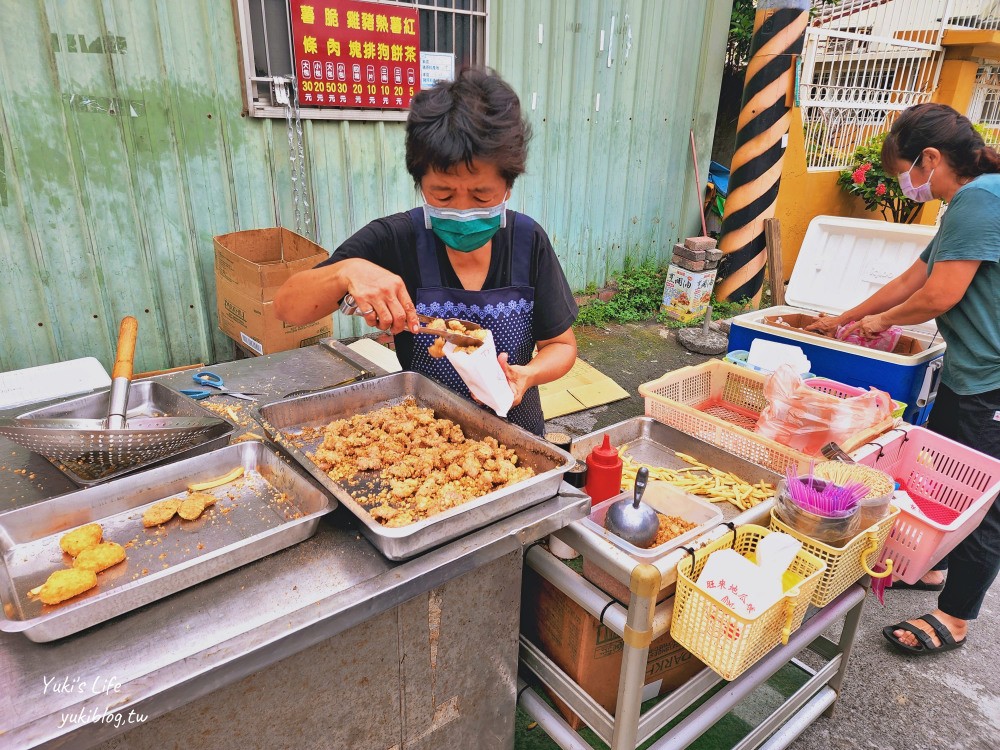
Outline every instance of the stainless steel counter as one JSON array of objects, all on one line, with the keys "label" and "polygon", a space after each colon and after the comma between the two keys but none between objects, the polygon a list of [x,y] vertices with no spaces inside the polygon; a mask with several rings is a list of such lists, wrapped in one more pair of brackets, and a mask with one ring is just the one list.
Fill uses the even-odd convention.
[{"label": "stainless steel counter", "polygon": [[[86,748],[120,735],[142,723],[187,705],[393,609],[418,596],[503,557],[587,514],[589,498],[563,483],[560,494],[486,528],[399,565],[386,560],[360,534],[351,515],[339,508],[323,520],[316,535],[307,541],[74,636],[49,644],[36,644],[17,634],[0,634],[0,745],[6,748],[59,747]],[[307,349],[213,366],[230,387],[264,391],[272,399],[299,388],[313,388],[340,381],[357,367],[321,345]],[[7,507],[17,507],[73,488],[44,459],[19,454],[3,444],[0,449],[16,480],[0,483]],[[173,373],[159,379],[175,389],[189,384],[191,373]]]}]

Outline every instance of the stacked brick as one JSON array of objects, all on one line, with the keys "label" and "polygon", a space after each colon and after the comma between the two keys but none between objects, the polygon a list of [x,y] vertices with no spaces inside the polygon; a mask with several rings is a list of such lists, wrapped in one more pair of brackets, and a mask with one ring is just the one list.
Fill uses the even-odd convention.
[{"label": "stacked brick", "polygon": [[710,237],[701,236],[688,238],[682,243],[675,244],[665,283],[661,311],[669,317],[684,322],[688,322],[703,315],[710,303],[718,266],[723,254],[718,248],[716,240]]}]

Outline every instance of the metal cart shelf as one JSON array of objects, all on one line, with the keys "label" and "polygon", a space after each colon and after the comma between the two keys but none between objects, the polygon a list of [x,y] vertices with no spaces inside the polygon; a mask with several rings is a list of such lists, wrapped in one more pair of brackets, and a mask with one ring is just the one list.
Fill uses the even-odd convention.
[{"label": "metal cart shelf", "polygon": [[[647,594],[632,592],[628,607],[617,602],[541,547],[532,547],[525,563],[625,640],[615,715],[605,710],[532,642],[522,635],[520,653],[519,704],[563,750],[586,750],[591,747],[534,689],[538,683],[544,684],[575,712],[613,750],[631,750],[645,742],[724,680],[707,668],[661,699],[647,712],[641,713],[642,694],[649,643],[669,631],[673,606],[673,596],[656,605],[658,590],[676,581],[676,564],[686,553],[678,549],[655,562],[661,585]],[[778,646],[737,679],[725,685],[649,747],[653,750],[685,748],[786,664],[792,663],[809,675],[808,680],[734,747],[744,750],[761,747],[771,750],[788,746],[818,715],[831,712],[842,682],[864,604],[866,587],[854,585],[823,609],[814,610],[785,646]],[[628,555],[608,553],[578,521],[557,532],[557,538],[587,556],[609,575],[628,586],[637,565]],[[733,518],[735,524],[758,523],[766,526],[771,505],[768,501]],[[818,669],[811,668],[796,657],[808,649],[825,661]],[[701,545],[730,532],[728,526],[720,526],[698,538]],[[835,643],[821,634],[841,619],[844,623],[839,640]]]}]

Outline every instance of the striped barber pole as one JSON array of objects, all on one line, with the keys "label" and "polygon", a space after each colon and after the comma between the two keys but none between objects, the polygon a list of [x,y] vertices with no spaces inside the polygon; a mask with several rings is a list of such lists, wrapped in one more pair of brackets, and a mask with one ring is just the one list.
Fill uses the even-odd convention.
[{"label": "striped barber pole", "polygon": [[720,247],[724,254],[715,293],[718,299],[733,301],[749,298],[758,307],[762,289],[766,252],[763,222],[774,215],[790,117],[790,94],[793,90],[794,58],[802,52],[810,5],[809,0],[758,0],[749,62],[745,76],[742,107],[737,126],[736,149],[733,159]]}]

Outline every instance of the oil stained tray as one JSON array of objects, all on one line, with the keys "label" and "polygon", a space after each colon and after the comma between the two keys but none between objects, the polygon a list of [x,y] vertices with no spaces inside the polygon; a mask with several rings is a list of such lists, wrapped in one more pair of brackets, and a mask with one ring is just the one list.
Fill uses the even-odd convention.
[{"label": "oil stained tray", "polygon": [[[0,599],[3,605],[0,631],[24,633],[31,641],[44,642],[65,637],[236,568],[308,538],[315,532],[321,516],[337,505],[325,492],[264,444],[248,441],[41,502],[32,506],[0,514]],[[93,521],[101,524],[105,541],[114,541],[126,547],[126,561],[98,574],[98,586],[58,605],[45,605],[27,596],[28,591],[44,583],[51,572],[71,566],[72,561],[58,546],[63,533]],[[156,501],[185,496],[187,485],[219,477],[240,466],[245,470],[242,478],[207,491],[218,499],[194,522],[176,517],[163,526],[146,529],[142,523],[143,511]]]}]

